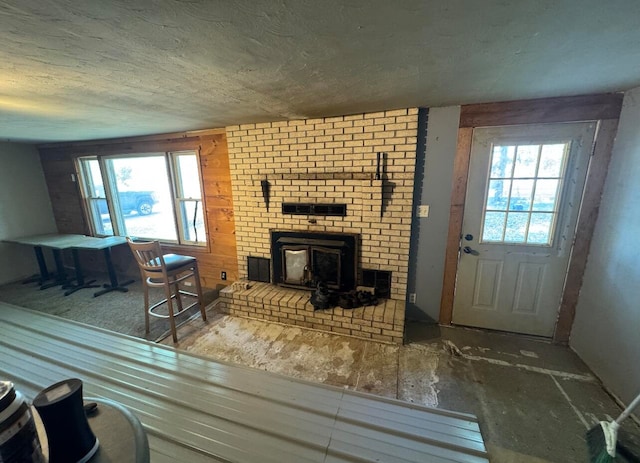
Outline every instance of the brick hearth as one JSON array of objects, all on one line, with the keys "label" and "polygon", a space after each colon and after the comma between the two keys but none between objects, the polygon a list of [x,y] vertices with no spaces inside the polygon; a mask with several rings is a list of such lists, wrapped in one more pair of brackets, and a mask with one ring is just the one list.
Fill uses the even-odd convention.
[{"label": "brick hearth", "polygon": [[380,301],[379,305],[348,309],[336,308],[315,311],[309,300],[311,292],[307,291],[280,287],[271,284],[251,282],[250,289],[240,289],[238,285],[231,285],[220,292],[221,302],[217,305],[221,311],[232,315],[271,321],[375,340],[401,344],[403,339],[404,317],[404,302],[390,299]]}]

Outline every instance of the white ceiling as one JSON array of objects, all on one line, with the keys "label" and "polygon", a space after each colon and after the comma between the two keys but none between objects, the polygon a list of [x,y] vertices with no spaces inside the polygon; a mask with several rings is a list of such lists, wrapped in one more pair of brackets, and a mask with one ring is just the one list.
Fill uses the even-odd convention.
[{"label": "white ceiling", "polygon": [[117,137],[221,127],[240,123],[336,115],[404,107],[433,106],[620,91],[640,85],[640,3],[636,0],[481,0],[227,0],[0,0],[0,138],[15,141],[61,141]]}]

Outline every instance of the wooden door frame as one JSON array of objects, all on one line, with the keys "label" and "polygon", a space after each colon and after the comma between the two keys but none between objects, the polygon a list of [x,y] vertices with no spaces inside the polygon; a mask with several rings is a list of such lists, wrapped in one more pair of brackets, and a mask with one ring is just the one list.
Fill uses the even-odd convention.
[{"label": "wooden door frame", "polygon": [[452,325],[453,305],[470,159],[473,129],[477,127],[487,127],[530,124],[595,121],[597,125],[593,149],[582,198],[582,203],[577,221],[577,228],[553,337],[554,342],[563,343],[568,342],[575,315],[575,310],[587,260],[589,248],[595,226],[622,105],[623,93],[515,101],[509,102],[468,105],[462,106],[461,110],[452,184],[450,214],[439,319],[439,324]]}]

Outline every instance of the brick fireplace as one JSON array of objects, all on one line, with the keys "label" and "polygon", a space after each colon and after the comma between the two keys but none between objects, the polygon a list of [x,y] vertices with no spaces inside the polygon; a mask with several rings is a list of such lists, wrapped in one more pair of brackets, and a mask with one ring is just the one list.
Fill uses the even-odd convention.
[{"label": "brick fireplace", "polygon": [[[402,342],[407,279],[416,147],[418,110],[414,108],[318,119],[297,120],[226,127],[233,193],[239,272],[241,278],[247,278],[247,256],[271,258],[271,230],[329,234],[350,234],[359,236],[359,246],[356,259],[358,268],[391,272],[390,298],[375,306],[349,310],[337,308],[314,312],[308,301],[311,292],[255,282],[249,290],[231,286],[223,291],[223,307],[230,313],[395,343]],[[340,205],[344,210],[341,215],[289,214],[283,204],[289,205],[316,203]]]}]

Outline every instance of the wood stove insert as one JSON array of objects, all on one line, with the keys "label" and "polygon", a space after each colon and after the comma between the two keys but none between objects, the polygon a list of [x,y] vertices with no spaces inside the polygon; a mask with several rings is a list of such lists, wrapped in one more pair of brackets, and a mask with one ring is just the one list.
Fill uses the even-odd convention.
[{"label": "wood stove insert", "polygon": [[273,282],[281,286],[303,289],[315,289],[319,282],[325,283],[327,287],[339,291],[349,291],[355,288],[357,279],[357,264],[359,235],[355,234],[322,233],[312,232],[281,231],[271,230],[271,255]]}]

